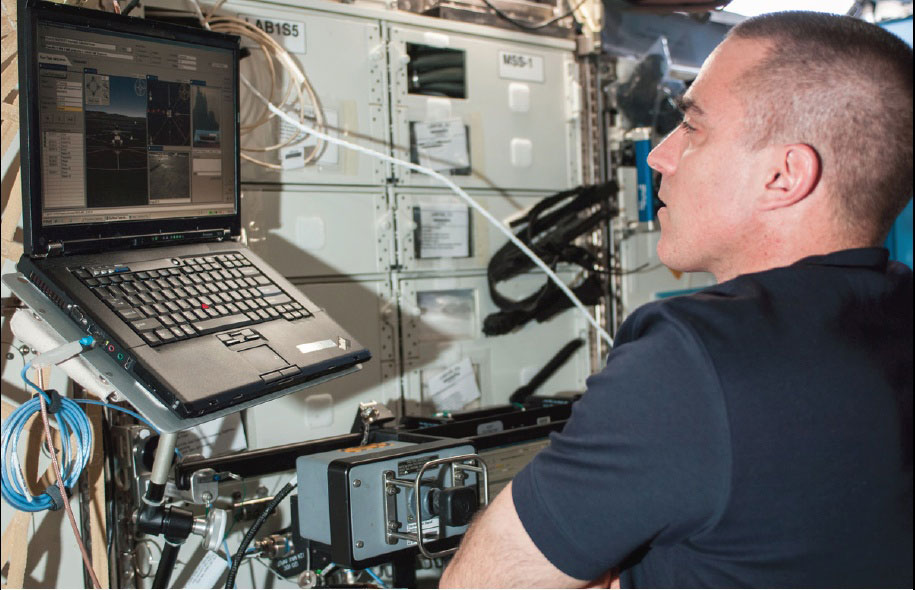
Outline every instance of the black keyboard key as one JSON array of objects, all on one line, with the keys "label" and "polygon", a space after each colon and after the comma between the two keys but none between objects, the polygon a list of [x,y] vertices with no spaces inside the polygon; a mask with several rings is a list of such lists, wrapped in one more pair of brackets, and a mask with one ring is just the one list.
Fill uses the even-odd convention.
[{"label": "black keyboard key", "polygon": [[98,279],[93,278],[89,278],[84,281],[87,286],[91,287],[95,287],[100,285],[100,283]]},{"label": "black keyboard key", "polygon": [[277,318],[280,316],[279,312],[275,309],[271,307],[266,309],[267,314],[272,318]]},{"label": "black keyboard key", "polygon": [[132,321],[140,319],[143,319],[144,315],[138,310],[129,307],[127,308],[119,309],[118,313],[124,320],[128,321]]},{"label": "black keyboard key", "polygon": [[206,333],[250,324],[252,320],[247,316],[243,314],[236,314],[228,316],[221,317],[195,322],[191,325],[199,332]]},{"label": "black keyboard key", "polygon": [[216,311],[220,316],[229,315],[229,311],[226,306],[222,305],[216,305],[215,308]]},{"label": "black keyboard key", "polygon": [[155,309],[158,314],[168,314],[170,310],[160,303],[155,303],[152,307]]},{"label": "black keyboard key", "polygon": [[90,279],[91,278],[91,274],[87,271],[84,269],[77,269],[73,271],[73,273],[78,278],[82,280]]},{"label": "black keyboard key", "polygon": [[245,315],[253,321],[259,321],[260,319],[259,315],[254,311],[248,311],[244,313],[247,314]]},{"label": "black keyboard key", "polygon": [[289,296],[284,293],[279,293],[281,294],[263,297],[267,304],[272,306],[286,303],[290,301]]},{"label": "black keyboard key", "polygon": [[155,331],[155,335],[159,337],[163,342],[169,342],[175,340],[174,336],[170,330],[166,328],[162,328]]},{"label": "black keyboard key", "polygon": [[244,276],[248,276],[259,275],[260,271],[256,268],[252,266],[244,266],[239,269],[240,274]]},{"label": "black keyboard key", "polygon": [[132,307],[126,300],[119,298],[106,298],[105,301],[109,306],[116,310],[126,309]]},{"label": "black keyboard key", "polygon": [[196,335],[196,331],[191,325],[187,324],[183,324],[178,327],[189,337],[192,337]]},{"label": "black keyboard key", "polygon": [[175,323],[168,314],[164,314],[159,317],[160,320],[163,326],[170,327],[174,325],[175,325]]},{"label": "black keyboard key", "polygon": [[187,337],[187,336],[179,327],[175,326],[176,327],[171,327],[170,330],[175,337],[175,338],[179,339],[183,339]]},{"label": "black keyboard key", "polygon": [[151,317],[153,317],[157,315],[157,313],[151,305],[142,305],[140,308],[146,316]]},{"label": "black keyboard key", "polygon": [[157,336],[155,332],[149,331],[151,332],[145,332],[141,334],[142,336],[149,344],[154,345],[161,343],[161,339]]},{"label": "black keyboard key", "polygon": [[161,328],[162,324],[155,318],[146,318],[131,322],[131,326],[137,331],[142,333],[143,332],[152,331]]},{"label": "black keyboard key", "polygon": [[262,286],[258,288],[259,295],[264,297],[278,294],[282,292],[277,285],[271,284],[267,286]]}]

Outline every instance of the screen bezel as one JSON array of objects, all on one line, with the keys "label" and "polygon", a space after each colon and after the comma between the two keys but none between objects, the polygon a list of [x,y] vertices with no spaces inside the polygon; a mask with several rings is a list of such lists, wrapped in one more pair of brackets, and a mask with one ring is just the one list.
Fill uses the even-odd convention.
[{"label": "screen bezel", "polygon": [[[31,0],[20,8],[18,29],[20,100],[20,164],[22,177],[24,249],[26,255],[45,255],[51,243],[63,243],[66,251],[101,251],[111,246],[109,240],[117,241],[118,247],[129,247],[133,236],[193,236],[202,232],[225,230],[232,236],[239,236],[241,224],[240,199],[239,72],[240,45],[238,37],[199,29],[41,1]],[[42,218],[42,182],[40,166],[31,164],[41,162],[38,108],[38,90],[37,27],[39,23],[89,29],[118,34],[136,35],[162,41],[176,41],[229,50],[233,53],[235,164],[233,184],[235,188],[235,212],[231,214],[188,218],[176,218],[44,226]],[[148,245],[148,241],[138,241],[136,245]],[[173,245],[179,240],[167,242]]]}]

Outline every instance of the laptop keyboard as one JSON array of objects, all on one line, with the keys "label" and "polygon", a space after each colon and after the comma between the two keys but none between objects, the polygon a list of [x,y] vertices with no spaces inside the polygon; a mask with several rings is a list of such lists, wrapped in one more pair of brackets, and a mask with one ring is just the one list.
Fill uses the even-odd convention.
[{"label": "laptop keyboard", "polygon": [[[291,298],[239,252],[199,257],[176,258],[172,261],[162,260],[163,268],[149,269],[143,264],[144,270],[135,272],[127,265],[74,268],[69,270],[141,336],[149,345],[154,346],[281,318],[292,321],[312,315],[302,305]],[[248,331],[238,331],[243,342]]]}]

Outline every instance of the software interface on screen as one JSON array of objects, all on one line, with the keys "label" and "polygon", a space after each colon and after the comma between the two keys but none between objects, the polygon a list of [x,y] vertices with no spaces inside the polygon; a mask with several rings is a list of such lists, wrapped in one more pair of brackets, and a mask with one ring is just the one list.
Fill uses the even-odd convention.
[{"label": "software interface on screen", "polygon": [[42,218],[45,225],[122,221],[230,214],[235,213],[235,110],[232,51],[122,34],[89,31],[41,24],[37,28],[39,121],[42,187]]}]

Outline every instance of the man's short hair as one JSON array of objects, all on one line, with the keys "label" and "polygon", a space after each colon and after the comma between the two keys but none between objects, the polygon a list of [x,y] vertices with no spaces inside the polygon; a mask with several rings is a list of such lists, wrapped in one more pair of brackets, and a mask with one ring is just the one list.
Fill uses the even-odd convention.
[{"label": "man's short hair", "polygon": [[839,200],[838,217],[852,236],[883,239],[913,193],[913,50],[896,36],[875,25],[851,17],[792,11],[759,16],[740,23],[729,32],[729,38],[769,41],[770,48],[763,60],[744,74],[737,87],[747,108],[747,132],[756,148],[776,142],[810,144],[820,154],[823,180]]}]

